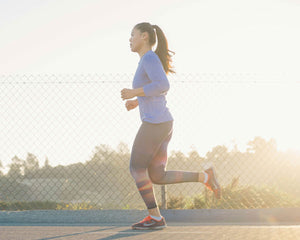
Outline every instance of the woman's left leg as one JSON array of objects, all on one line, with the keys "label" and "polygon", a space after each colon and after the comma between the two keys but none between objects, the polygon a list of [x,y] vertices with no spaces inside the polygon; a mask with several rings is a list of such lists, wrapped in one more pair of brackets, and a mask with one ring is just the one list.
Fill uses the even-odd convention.
[{"label": "woman's left leg", "polygon": [[168,122],[159,124],[154,124],[143,122],[136,136],[132,149],[130,163],[130,170],[131,174],[135,181],[140,194],[144,201],[148,209],[152,209],[157,208],[157,205],[153,188],[152,183],[148,175],[147,169],[150,163],[163,142],[172,130],[172,122]]},{"label": "woman's left leg", "polygon": [[[214,192],[216,198],[219,199],[221,198],[221,189],[216,177],[215,171],[213,167],[211,167],[203,172],[179,171],[166,171],[167,159],[167,150],[168,144],[172,136],[172,132],[160,146],[159,150],[151,161],[148,167],[148,174],[152,182],[152,183],[165,185],[166,184],[171,184],[187,182],[200,182],[204,184],[209,189]],[[152,213],[160,213],[154,209],[153,208]]]}]

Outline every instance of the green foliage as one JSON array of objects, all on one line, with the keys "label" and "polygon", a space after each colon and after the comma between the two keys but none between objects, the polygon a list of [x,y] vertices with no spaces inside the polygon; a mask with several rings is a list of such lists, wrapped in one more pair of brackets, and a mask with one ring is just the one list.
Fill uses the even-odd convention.
[{"label": "green foliage", "polygon": [[186,203],[185,200],[184,196],[173,197],[174,196],[170,197],[170,198],[168,202],[168,209],[180,209],[184,208]]},{"label": "green foliage", "polygon": [[205,199],[204,195],[200,195],[195,197],[194,198],[194,202],[193,200],[194,205],[190,207],[192,208],[199,209],[208,208],[208,205]]},{"label": "green foliage", "polygon": [[57,210],[97,210],[102,209],[101,206],[96,205],[98,204],[91,203],[84,202],[80,203],[58,203],[56,207]]},{"label": "green foliage", "polygon": [[[223,187],[223,200],[216,201],[208,191],[203,191],[201,183],[189,183],[168,185],[169,208],[179,209],[184,208],[190,209],[195,208],[251,208],[299,206],[300,192],[300,157],[298,153],[285,153],[277,151],[274,139],[269,141],[257,137],[248,143],[248,148],[246,152],[240,152],[236,147],[230,151],[226,146],[215,146],[203,158],[193,149],[187,156],[179,151],[172,151],[168,158],[167,170],[202,171],[206,163],[212,163],[216,168],[219,180]],[[49,201],[55,202],[78,203],[69,205],[60,204],[54,208],[65,209],[91,209],[95,208],[124,209],[133,208],[137,209],[145,207],[129,170],[130,151],[126,144],[120,143],[116,150],[111,148],[107,145],[96,146],[91,157],[87,162],[74,163],[66,166],[50,166],[48,158],[46,158],[44,166],[40,166],[38,159],[29,152],[25,161],[14,155],[7,174],[0,174],[0,201],[6,206],[3,202],[24,202],[24,206],[14,208],[24,208],[26,202],[38,201],[42,202]],[[158,199],[160,188],[155,185]],[[203,192],[190,198],[186,196]],[[97,206],[89,203],[96,202]],[[179,195],[181,197],[171,197]]]},{"label": "green foliage", "polygon": [[200,194],[193,198],[193,203],[188,206],[186,204],[188,199],[181,196],[176,197],[174,196],[170,197],[168,204],[168,209],[209,209],[213,208],[226,209],[238,209],[261,208],[296,207],[300,207],[300,200],[296,198],[291,195],[273,188],[268,187],[264,186],[259,187],[257,186],[244,186],[238,187],[234,185],[235,178],[232,183],[226,187],[222,188],[222,199],[218,200],[214,199],[212,192]]},{"label": "green foliage", "polygon": [[86,202],[78,203],[59,203],[48,201],[41,201],[23,202],[17,201],[19,202],[2,202],[1,200],[0,205],[0,210],[12,211],[33,210],[89,210],[102,209],[101,207],[96,204]]},{"label": "green foliage", "polygon": [[57,204],[55,202],[45,201],[41,201],[23,202],[18,201],[16,202],[2,202],[1,200],[0,205],[0,210],[12,211],[31,210],[49,210],[56,209]]}]

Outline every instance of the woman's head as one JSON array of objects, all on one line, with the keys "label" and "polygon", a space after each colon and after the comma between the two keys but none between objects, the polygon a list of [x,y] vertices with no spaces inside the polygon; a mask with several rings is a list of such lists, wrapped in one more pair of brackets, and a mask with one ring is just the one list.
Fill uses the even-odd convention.
[{"label": "woman's head", "polygon": [[[154,31],[150,24],[149,24],[152,29],[147,29],[146,32],[143,28],[141,29],[136,26],[133,29],[131,33],[130,44],[131,50],[134,52],[138,52],[145,47],[152,48],[156,41],[156,39]],[[153,39],[154,37],[154,41]]]},{"label": "woman's head", "polygon": [[157,54],[161,61],[165,71],[168,75],[169,72],[175,73],[170,64],[172,61],[171,56],[169,52],[174,53],[168,49],[168,45],[167,40],[162,30],[156,25],[151,25],[150,23],[144,22],[136,25],[135,26],[132,31],[130,41],[131,50],[134,52],[139,52],[139,50],[145,46],[145,44],[149,46],[151,49],[156,43],[156,36],[157,38],[157,47],[155,51],[156,55]]}]

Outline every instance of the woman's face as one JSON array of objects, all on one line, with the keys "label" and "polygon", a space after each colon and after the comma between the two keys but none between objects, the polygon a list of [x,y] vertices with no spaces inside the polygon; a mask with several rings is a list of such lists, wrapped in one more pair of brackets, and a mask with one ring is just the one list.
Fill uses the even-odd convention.
[{"label": "woman's face", "polygon": [[144,42],[143,34],[137,29],[134,28],[131,33],[131,38],[129,39],[131,51],[134,52],[138,52],[141,48],[143,46]]}]

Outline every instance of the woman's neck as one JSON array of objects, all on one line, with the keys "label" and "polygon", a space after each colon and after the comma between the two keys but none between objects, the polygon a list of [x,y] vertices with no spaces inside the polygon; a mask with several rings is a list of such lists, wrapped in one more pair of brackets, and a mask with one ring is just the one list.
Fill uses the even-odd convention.
[{"label": "woman's neck", "polygon": [[152,47],[145,47],[141,49],[138,53],[140,57],[141,59],[143,55],[147,52],[153,49],[150,48]]}]

